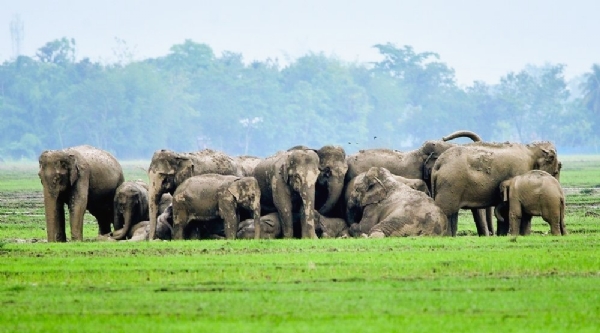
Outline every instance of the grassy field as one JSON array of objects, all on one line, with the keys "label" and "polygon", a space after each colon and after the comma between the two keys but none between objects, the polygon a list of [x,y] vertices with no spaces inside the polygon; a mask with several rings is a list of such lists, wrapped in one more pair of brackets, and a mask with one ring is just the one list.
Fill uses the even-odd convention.
[{"label": "grassy field", "polygon": [[[423,238],[247,241],[200,241],[121,243],[96,242],[95,238],[98,228],[91,216],[86,215],[84,234],[86,241],[78,243],[50,244],[44,242],[46,236],[40,183],[37,174],[37,165],[29,163],[0,163],[0,332],[104,332],[109,331],[232,332],[387,332],[392,331],[415,332],[445,331],[476,332],[597,332],[600,321],[600,195],[600,157],[564,156],[561,184],[567,189],[567,237],[547,237],[549,227],[539,218],[534,219],[533,236],[476,238],[474,224],[467,213],[461,213],[459,226],[460,236],[455,238]],[[123,163],[127,179],[147,179],[145,172],[146,162]]]}]

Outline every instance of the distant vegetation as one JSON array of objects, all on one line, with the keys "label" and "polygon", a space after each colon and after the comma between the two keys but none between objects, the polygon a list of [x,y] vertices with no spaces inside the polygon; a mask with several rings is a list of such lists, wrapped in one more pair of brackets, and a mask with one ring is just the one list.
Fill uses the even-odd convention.
[{"label": "distant vegetation", "polygon": [[49,42],[39,49],[34,57],[21,56],[0,65],[0,159],[36,159],[41,151],[87,143],[111,151],[120,159],[149,159],[155,150],[165,148],[181,151],[191,151],[207,147],[218,149],[233,155],[248,154],[263,156],[300,144],[317,147],[327,144],[340,144],[349,152],[372,147],[411,148],[428,139],[436,139],[461,128],[478,132],[485,140],[529,142],[535,140],[552,140],[563,151],[595,151],[600,143],[600,66],[593,65],[590,72],[572,82],[565,82],[562,65],[529,66],[517,73],[507,73],[496,86],[478,82],[466,87],[457,85],[453,69],[441,61],[435,52],[416,52],[412,47],[389,44],[374,45],[384,59],[374,63],[350,63],[318,53],[309,53],[284,66],[275,59],[245,63],[241,54],[228,51],[216,56],[210,46],[189,40],[171,47],[169,54],[163,57],[133,61],[124,43],[116,54],[119,60],[111,64],[94,63],[88,59],[76,60],[76,41],[64,38]]}]

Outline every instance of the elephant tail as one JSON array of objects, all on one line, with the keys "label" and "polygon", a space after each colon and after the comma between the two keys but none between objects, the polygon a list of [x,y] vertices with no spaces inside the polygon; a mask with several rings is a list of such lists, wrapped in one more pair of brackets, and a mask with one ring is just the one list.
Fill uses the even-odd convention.
[{"label": "elephant tail", "polygon": [[470,138],[472,141],[476,142],[480,142],[482,141],[481,137],[477,134],[471,131],[464,130],[461,130],[454,132],[442,138],[443,141],[449,141],[457,138],[464,137]]}]

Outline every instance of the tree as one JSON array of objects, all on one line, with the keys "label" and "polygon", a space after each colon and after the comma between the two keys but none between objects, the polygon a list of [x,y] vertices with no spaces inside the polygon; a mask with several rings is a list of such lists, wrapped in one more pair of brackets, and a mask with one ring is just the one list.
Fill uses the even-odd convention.
[{"label": "tree", "polygon": [[585,80],[581,87],[584,91],[583,104],[587,110],[588,110],[594,115],[596,116],[593,118],[597,120],[594,125],[597,134],[600,129],[600,121],[597,119],[600,118],[600,65],[594,64],[591,69],[591,72],[584,74]]},{"label": "tree", "polygon": [[72,63],[75,61],[76,44],[74,38],[68,39],[65,37],[46,43],[43,47],[39,48],[36,54],[37,58],[42,62],[49,63],[53,63],[59,65],[64,65]]}]

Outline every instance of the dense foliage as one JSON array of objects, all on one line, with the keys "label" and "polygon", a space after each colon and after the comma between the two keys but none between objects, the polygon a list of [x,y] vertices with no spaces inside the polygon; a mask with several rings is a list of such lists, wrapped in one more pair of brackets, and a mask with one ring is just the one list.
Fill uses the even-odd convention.
[{"label": "dense foliage", "polygon": [[90,144],[110,151],[121,159],[150,158],[155,150],[165,148],[180,151],[191,151],[207,147],[219,149],[233,155],[249,154],[263,156],[300,144],[317,147],[327,144],[340,144],[350,153],[362,148],[383,147],[406,149],[419,145],[423,140],[438,138],[460,128],[478,132],[485,140],[529,142],[533,140],[551,140],[561,148],[596,147],[600,140],[600,83],[600,66],[594,65],[590,72],[572,82],[565,82],[563,65],[530,66],[517,73],[508,73],[495,85],[478,82],[466,87],[457,85],[453,70],[433,52],[418,53],[410,46],[399,47],[390,43],[374,45],[383,58],[377,63],[350,63],[319,53],[310,53],[283,66],[273,59],[245,63],[241,54],[228,52],[216,55],[209,45],[188,41],[172,46],[167,56],[134,61],[124,51],[117,54],[119,60],[110,64],[75,59],[76,45],[75,40],[65,38],[47,43],[33,57],[21,56],[0,66],[0,155],[2,159],[35,159],[45,149],[55,149],[81,144]]}]

